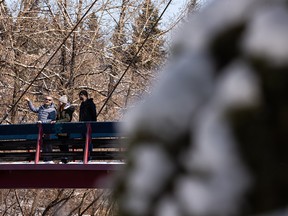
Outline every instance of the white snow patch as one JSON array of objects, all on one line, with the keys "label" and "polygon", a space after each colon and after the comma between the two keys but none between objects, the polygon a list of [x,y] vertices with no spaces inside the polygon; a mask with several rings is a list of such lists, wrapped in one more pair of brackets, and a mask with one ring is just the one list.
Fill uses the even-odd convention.
[{"label": "white snow patch", "polygon": [[142,143],[133,150],[132,154],[134,165],[128,175],[128,179],[126,183],[128,187],[128,190],[124,196],[125,202],[124,207],[127,211],[131,212],[135,215],[145,215],[151,200],[151,198],[161,190],[165,184],[163,184],[168,178],[173,173],[174,167],[172,163],[163,150],[157,146],[157,143]]},{"label": "white snow patch", "polygon": [[260,96],[259,81],[254,71],[250,68],[242,61],[236,61],[231,65],[226,68],[223,72],[223,74],[219,77],[216,89],[215,95],[213,98],[213,102],[218,106],[220,106],[227,110],[232,108],[236,107],[240,108],[244,106],[254,106],[260,102]]},{"label": "white snow patch", "polygon": [[288,35],[288,13],[287,9],[282,4],[278,5],[268,5],[260,10],[255,12],[254,16],[248,27],[248,31],[245,37],[243,45],[244,50],[253,55],[258,57],[265,57],[265,60],[267,60],[272,64],[279,65],[286,64],[288,60],[288,45],[287,41]]},{"label": "white snow patch", "polygon": [[179,207],[178,202],[175,198],[174,198],[170,196],[165,196],[158,204],[156,208],[156,212],[155,215],[158,216],[177,216],[181,215],[180,205]]},{"label": "white snow patch", "polygon": [[[207,56],[200,56],[190,53],[186,53],[186,55],[181,58],[181,62],[178,64],[168,66],[167,70],[160,81],[155,88],[154,94],[150,97],[127,117],[126,123],[124,126],[124,133],[128,131],[128,136],[130,137],[137,133],[149,134],[150,137],[157,137],[162,140],[168,141],[176,138],[184,132],[189,127],[191,118],[197,110],[199,104],[210,96],[212,91],[212,65]],[[190,67],[192,63],[194,66]]]},{"label": "white snow patch", "polygon": [[211,39],[221,32],[223,32],[231,27],[246,21],[245,20],[249,17],[253,10],[261,0],[218,0],[212,2],[209,6],[204,9],[198,14],[192,15],[188,23],[184,25],[182,34],[179,34],[177,39],[175,40],[182,44],[184,49],[194,50],[195,52],[199,52],[208,51]]}]

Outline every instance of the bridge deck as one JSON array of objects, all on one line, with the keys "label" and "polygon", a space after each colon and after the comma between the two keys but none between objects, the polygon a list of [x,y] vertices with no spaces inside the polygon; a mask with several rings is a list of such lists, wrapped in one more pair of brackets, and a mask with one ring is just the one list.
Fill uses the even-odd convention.
[{"label": "bridge deck", "polygon": [[[41,125],[33,124],[11,125],[0,125],[0,188],[105,188],[109,187],[114,174],[120,170],[124,165],[124,158],[123,149],[125,149],[123,142],[124,138],[118,133],[116,129],[120,123],[118,122],[80,122],[78,123],[43,124]],[[42,162],[43,158],[49,156],[57,163],[63,156],[67,157],[72,161],[83,161],[82,163],[78,162],[71,162],[67,164],[46,164]],[[70,151],[65,153],[58,150],[60,145],[64,144],[56,136],[60,133],[69,133],[69,137],[65,142],[69,147]],[[53,147],[52,152],[42,152],[41,150],[43,143],[47,143]],[[93,161],[88,161],[88,144],[92,142],[93,150],[90,156]],[[44,138],[43,134],[49,134],[49,139]]]}]

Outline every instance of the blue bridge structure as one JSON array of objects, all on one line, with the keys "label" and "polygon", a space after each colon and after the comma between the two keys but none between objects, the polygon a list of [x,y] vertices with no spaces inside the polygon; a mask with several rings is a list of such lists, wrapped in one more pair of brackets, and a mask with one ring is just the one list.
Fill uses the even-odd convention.
[{"label": "blue bridge structure", "polygon": [[[70,123],[40,124],[20,124],[0,125],[0,188],[98,188],[110,188],[114,177],[125,165],[126,138],[121,135],[118,131],[121,122],[68,122]],[[69,152],[61,152],[58,147],[64,144],[69,146]],[[58,137],[59,134],[68,134],[69,136],[64,143]],[[43,145],[52,145],[52,151],[48,152],[42,150]],[[51,158],[54,164],[48,164],[42,160],[47,157]],[[66,164],[58,163],[63,157],[67,158],[70,162]],[[90,143],[93,147],[93,151],[89,154],[88,148]]]}]

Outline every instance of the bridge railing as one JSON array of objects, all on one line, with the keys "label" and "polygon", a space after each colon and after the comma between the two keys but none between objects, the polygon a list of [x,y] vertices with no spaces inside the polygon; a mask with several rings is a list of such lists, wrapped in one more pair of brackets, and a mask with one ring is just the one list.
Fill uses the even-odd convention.
[{"label": "bridge railing", "polygon": [[[124,161],[125,139],[118,131],[121,123],[117,122],[71,122],[69,123],[41,124],[26,124],[0,125],[0,162],[32,161],[36,164],[38,163],[46,157],[48,157],[56,161],[64,157],[71,161],[79,160],[83,161],[84,164],[88,162],[88,147],[90,142],[93,146],[93,150],[90,156],[91,160],[106,161]],[[43,152],[42,149],[43,145],[51,145],[53,150],[50,152]],[[59,146],[68,144],[69,152],[63,152],[59,151]],[[58,138],[58,134],[69,134],[69,138],[64,141]]]}]

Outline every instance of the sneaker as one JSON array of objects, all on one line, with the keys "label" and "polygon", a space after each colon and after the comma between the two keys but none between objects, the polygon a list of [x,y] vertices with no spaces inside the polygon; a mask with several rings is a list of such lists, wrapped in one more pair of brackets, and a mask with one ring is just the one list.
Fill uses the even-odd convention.
[{"label": "sneaker", "polygon": [[68,158],[62,158],[61,161],[62,164],[67,164],[68,162]]}]

